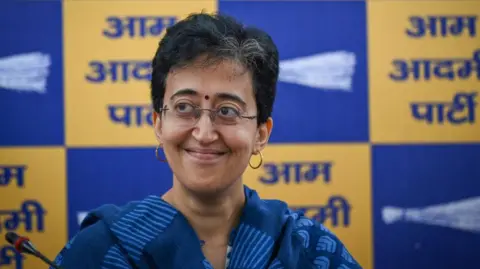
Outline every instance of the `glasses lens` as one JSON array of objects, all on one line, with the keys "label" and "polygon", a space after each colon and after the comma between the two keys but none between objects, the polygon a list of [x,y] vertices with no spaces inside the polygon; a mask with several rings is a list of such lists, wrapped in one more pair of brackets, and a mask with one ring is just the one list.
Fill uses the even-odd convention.
[{"label": "glasses lens", "polygon": [[194,125],[197,121],[196,113],[193,111],[185,112],[181,112],[175,111],[173,112],[175,119],[175,124],[177,124],[181,126],[189,126]]}]

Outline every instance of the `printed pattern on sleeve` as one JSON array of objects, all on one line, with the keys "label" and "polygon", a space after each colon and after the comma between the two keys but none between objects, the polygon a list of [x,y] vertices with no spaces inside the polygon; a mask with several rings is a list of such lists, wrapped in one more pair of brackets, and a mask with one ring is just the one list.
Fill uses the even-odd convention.
[{"label": "printed pattern on sleeve", "polygon": [[302,238],[304,248],[309,252],[315,253],[313,262],[314,268],[323,269],[335,268],[336,269],[362,269],[361,265],[353,258],[344,244],[329,230],[322,224],[314,221],[306,217],[297,214],[291,215],[295,220],[295,234]]}]

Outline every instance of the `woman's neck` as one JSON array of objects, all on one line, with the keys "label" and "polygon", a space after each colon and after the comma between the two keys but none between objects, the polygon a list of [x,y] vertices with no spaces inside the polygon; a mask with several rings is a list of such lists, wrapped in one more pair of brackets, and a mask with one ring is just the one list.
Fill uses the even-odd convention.
[{"label": "woman's neck", "polygon": [[214,197],[202,198],[185,189],[178,181],[174,179],[174,185],[163,197],[164,200],[170,203],[185,216],[200,238],[210,245],[227,245],[230,232],[234,226],[238,223],[245,201],[244,189],[241,180],[234,184],[228,189],[222,193]]}]

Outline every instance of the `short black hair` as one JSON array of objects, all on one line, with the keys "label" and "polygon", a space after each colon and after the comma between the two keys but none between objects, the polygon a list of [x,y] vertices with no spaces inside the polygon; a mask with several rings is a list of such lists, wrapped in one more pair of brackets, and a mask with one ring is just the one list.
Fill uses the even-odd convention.
[{"label": "short black hair", "polygon": [[276,87],[279,70],[279,56],[277,47],[270,36],[264,31],[254,27],[245,26],[229,16],[221,14],[208,14],[201,12],[190,15],[169,28],[159,44],[152,62],[151,97],[154,110],[158,113],[163,105],[167,75],[172,68],[188,65],[202,55],[214,60],[230,59],[240,62],[251,74],[257,109],[257,123],[261,124],[266,122],[271,115],[276,93]]}]

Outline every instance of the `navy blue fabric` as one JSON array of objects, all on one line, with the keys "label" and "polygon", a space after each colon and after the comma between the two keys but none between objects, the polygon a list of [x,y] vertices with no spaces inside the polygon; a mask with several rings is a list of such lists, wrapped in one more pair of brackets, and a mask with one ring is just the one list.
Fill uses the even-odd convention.
[{"label": "navy blue fabric", "polygon": [[[82,223],[80,232],[73,237],[56,257],[56,263],[67,269],[120,268],[130,269],[139,268],[169,268],[208,269],[213,268],[202,253],[200,240],[184,216],[172,206],[158,196],[148,196],[144,200],[132,202],[122,207],[111,205],[105,205],[91,212]],[[284,202],[277,200],[262,200],[254,190],[245,187],[246,203],[239,224],[232,233],[230,241],[232,249],[229,255],[228,269],[279,269],[283,268],[356,269],[362,268],[350,254],[342,242],[321,224],[313,221],[301,213],[290,210]]]}]

